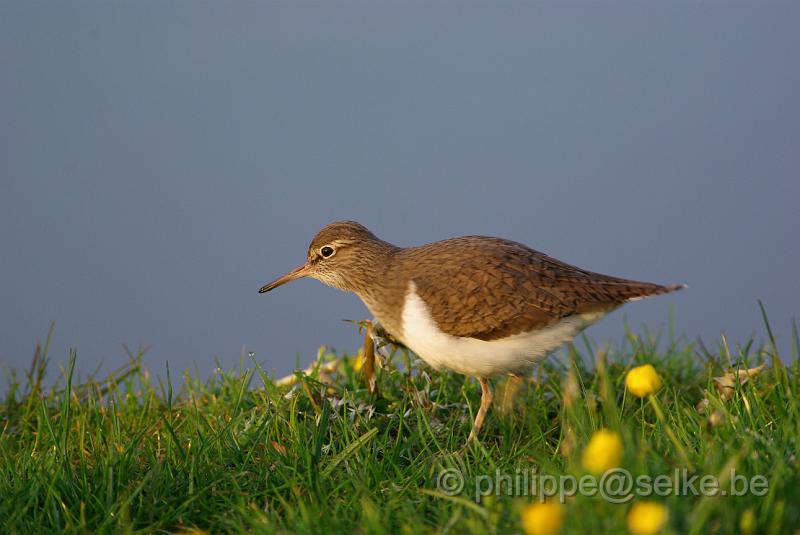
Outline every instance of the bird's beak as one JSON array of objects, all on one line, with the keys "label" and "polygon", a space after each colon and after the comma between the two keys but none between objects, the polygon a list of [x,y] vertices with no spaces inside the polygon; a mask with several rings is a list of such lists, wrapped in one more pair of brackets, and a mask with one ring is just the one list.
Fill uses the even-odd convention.
[{"label": "bird's beak", "polygon": [[264,293],[293,280],[307,276],[313,271],[309,264],[303,264],[277,279],[267,284],[260,288],[259,293]]}]

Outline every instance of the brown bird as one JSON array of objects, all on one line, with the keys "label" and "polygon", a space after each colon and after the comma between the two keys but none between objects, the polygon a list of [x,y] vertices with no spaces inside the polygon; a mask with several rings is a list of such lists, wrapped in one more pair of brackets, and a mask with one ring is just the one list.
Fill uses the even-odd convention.
[{"label": "brown bird", "polygon": [[386,332],[412,350],[435,369],[447,369],[479,379],[482,390],[481,402],[469,439],[476,439],[493,398],[488,378],[500,374],[519,375],[529,373],[534,363],[574,337],[579,332],[626,302],[678,290],[684,285],[661,285],[624,279],[587,271],[557,260],[522,244],[499,238],[476,236],[457,237],[416,247],[402,248],[382,240],[356,221],[342,221],[328,224],[311,241],[304,264],[261,288],[261,294],[300,277],[312,277],[330,286],[355,293],[364,303]]}]

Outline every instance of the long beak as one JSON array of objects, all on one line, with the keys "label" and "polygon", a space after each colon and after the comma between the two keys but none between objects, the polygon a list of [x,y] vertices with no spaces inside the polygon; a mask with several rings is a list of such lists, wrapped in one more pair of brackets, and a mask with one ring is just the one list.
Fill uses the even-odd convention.
[{"label": "long beak", "polygon": [[284,284],[302,277],[308,276],[311,271],[311,266],[308,264],[303,264],[277,279],[267,284],[260,288],[259,293],[264,293]]}]

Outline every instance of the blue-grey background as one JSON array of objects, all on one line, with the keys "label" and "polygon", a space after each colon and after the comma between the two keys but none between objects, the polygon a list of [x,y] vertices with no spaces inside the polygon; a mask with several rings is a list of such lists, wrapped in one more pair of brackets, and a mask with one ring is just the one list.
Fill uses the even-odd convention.
[{"label": "blue-grey background", "polygon": [[634,327],[665,328],[672,308],[677,332],[714,342],[724,330],[732,342],[765,336],[756,300],[763,298],[782,347],[787,351],[799,294],[800,68],[800,3],[756,3],[288,2],[11,2],[0,2],[0,362],[4,368],[24,368],[52,320],[56,322],[52,356],[63,364],[69,347],[77,347],[81,372],[122,363],[123,346],[153,345],[145,361],[155,373],[195,366],[207,374],[217,355],[225,367],[236,367],[243,345],[279,375],[311,360],[321,344],[354,351],[362,339],[343,319],[368,317],[357,298],[306,280],[260,296],[258,287],[303,261],[308,241],[321,226],[335,219],[357,219],[387,240],[407,246],[463,234],[497,235],[521,241],[571,263],[602,272],[665,283],[688,282],[688,291],[630,305],[588,331],[594,341],[621,340],[625,318]]}]

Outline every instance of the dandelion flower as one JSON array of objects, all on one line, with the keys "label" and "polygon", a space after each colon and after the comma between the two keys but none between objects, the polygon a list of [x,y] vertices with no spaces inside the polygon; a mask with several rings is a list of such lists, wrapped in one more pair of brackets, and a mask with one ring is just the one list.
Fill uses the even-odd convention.
[{"label": "dandelion flower", "polygon": [[739,526],[740,528],[740,532],[744,535],[751,535],[755,533],[756,523],[755,515],[752,508],[744,511],[740,518]]},{"label": "dandelion flower", "polygon": [[661,386],[661,379],[653,366],[649,364],[640,366],[631,369],[627,374],[625,381],[627,389],[634,395],[641,398],[658,390]]},{"label": "dandelion flower", "polygon": [[584,448],[582,456],[582,463],[585,469],[596,474],[602,474],[608,470],[619,466],[622,458],[623,450],[623,445],[620,437],[617,433],[602,428],[594,433],[586,447]]},{"label": "dandelion flower", "polygon": [[666,507],[658,503],[650,501],[643,501],[634,504],[629,511],[627,517],[627,524],[629,532],[633,535],[655,535],[660,531],[666,522],[668,517],[668,512]]},{"label": "dandelion flower", "polygon": [[547,502],[535,502],[525,507],[521,513],[522,526],[526,535],[554,535],[558,533],[563,522],[565,513],[563,505],[556,501],[551,501]]}]

